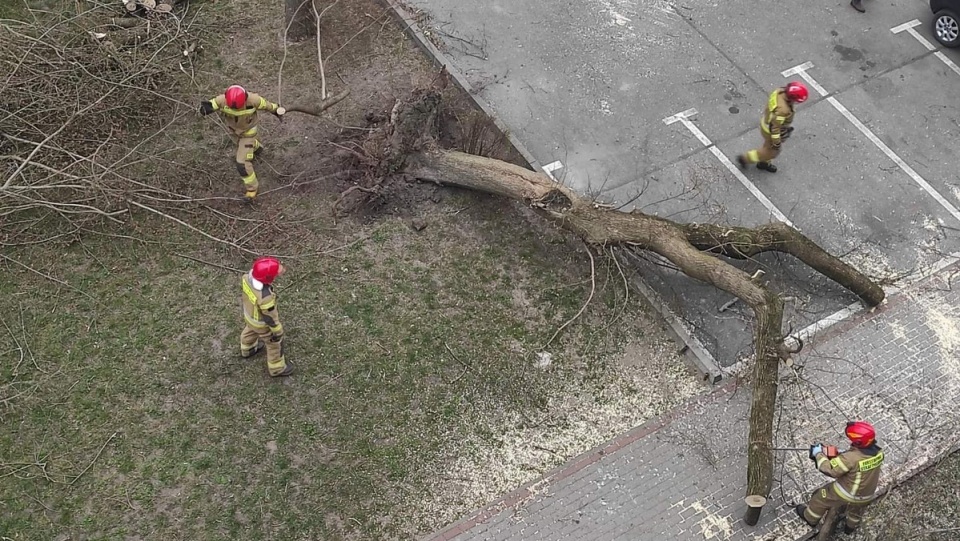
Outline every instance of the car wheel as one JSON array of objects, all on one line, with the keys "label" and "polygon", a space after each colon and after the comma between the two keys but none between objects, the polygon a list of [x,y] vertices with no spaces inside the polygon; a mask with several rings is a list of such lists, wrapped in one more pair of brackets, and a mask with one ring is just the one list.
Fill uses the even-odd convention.
[{"label": "car wheel", "polygon": [[960,22],[957,17],[953,12],[946,10],[942,10],[934,15],[932,26],[933,33],[938,42],[947,47],[952,48],[960,46]]}]

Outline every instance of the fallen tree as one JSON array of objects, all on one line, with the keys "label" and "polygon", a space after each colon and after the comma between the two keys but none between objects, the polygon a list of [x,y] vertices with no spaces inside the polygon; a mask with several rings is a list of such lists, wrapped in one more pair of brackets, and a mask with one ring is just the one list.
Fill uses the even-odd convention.
[{"label": "fallen tree", "polygon": [[626,247],[654,252],[672,263],[686,275],[731,293],[750,306],[755,316],[753,371],[746,496],[768,497],[773,479],[772,437],[779,365],[797,351],[785,343],[783,324],[783,300],[780,295],[741,270],[716,256],[745,260],[767,251],[789,254],[856,294],[868,307],[882,303],[885,292],[861,272],[832,255],[797,230],[780,222],[749,228],[700,223],[684,224],[638,212],[621,212],[579,195],[546,175],[496,159],[441,148],[437,141],[437,112],[442,100],[442,83],[436,88],[420,91],[404,102],[399,102],[382,130],[373,133],[352,152],[370,170],[363,183],[349,189],[367,198],[397,173],[421,180],[484,192],[521,201],[591,245]]}]

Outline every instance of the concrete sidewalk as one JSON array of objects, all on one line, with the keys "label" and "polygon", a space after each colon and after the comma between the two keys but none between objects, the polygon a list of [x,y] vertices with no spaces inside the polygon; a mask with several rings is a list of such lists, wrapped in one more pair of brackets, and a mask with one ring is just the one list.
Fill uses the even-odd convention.
[{"label": "concrete sidewalk", "polygon": [[[784,453],[777,457],[774,489],[757,527],[742,524],[750,387],[732,382],[573,460],[564,466],[428,538],[432,540],[550,540],[571,539],[610,540],[799,539],[811,532],[790,509],[827,478],[817,473],[804,453]],[[887,303],[872,313],[861,312],[821,333],[805,347],[794,368],[782,368],[777,417],[778,447],[803,447],[817,441],[842,445],[844,421],[858,417],[874,423],[886,455],[884,485],[896,484],[957,447],[957,441],[949,438],[960,419],[960,292],[951,282],[960,276],[960,264],[955,263],[889,297]]]}]

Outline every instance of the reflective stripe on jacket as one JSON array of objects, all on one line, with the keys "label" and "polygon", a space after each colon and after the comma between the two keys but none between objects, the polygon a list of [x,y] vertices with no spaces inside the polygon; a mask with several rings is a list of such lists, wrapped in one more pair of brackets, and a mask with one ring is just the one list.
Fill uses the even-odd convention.
[{"label": "reflective stripe on jacket", "polygon": [[784,128],[788,126],[792,123],[794,112],[793,108],[787,99],[785,91],[780,87],[770,94],[761,119],[761,129],[766,133],[770,135],[775,144],[779,144],[781,134]]},{"label": "reflective stripe on jacket", "polygon": [[817,467],[823,473],[837,479],[832,485],[834,492],[843,500],[853,503],[861,503],[870,501],[874,498],[879,482],[884,455],[880,447],[874,445],[865,449],[852,448],[836,457],[829,459],[821,453],[816,456]]},{"label": "reflective stripe on jacket", "polygon": [[283,332],[276,304],[276,297],[269,285],[264,284],[262,290],[258,290],[254,287],[249,274],[244,274],[241,279],[242,290],[243,294],[241,298],[243,315],[245,322],[252,327],[258,329],[268,329],[275,334]]},{"label": "reflective stripe on jacket", "polygon": [[247,93],[247,101],[243,109],[234,109],[227,107],[224,94],[219,95],[211,100],[214,110],[220,112],[228,128],[240,135],[242,135],[249,130],[256,127],[258,120],[257,112],[260,110],[265,110],[269,112],[276,112],[278,105],[269,101],[255,93]]}]

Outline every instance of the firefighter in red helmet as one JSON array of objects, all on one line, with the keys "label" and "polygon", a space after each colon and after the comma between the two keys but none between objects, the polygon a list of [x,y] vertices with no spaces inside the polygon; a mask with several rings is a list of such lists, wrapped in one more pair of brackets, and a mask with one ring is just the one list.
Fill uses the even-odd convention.
[{"label": "firefighter in red helmet", "polygon": [[257,196],[259,184],[252,163],[253,159],[263,148],[257,137],[258,111],[266,110],[280,117],[285,113],[285,109],[277,104],[269,101],[257,94],[247,92],[242,86],[232,85],[222,94],[201,103],[199,113],[204,116],[214,112],[220,112],[232,138],[237,145],[236,159],[237,169],[242,179],[245,189],[245,196],[250,202]]},{"label": "firefighter in red helmet", "polygon": [[285,360],[283,349],[284,330],[279,318],[276,296],[272,288],[273,281],[285,272],[285,268],[276,258],[264,257],[254,261],[251,271],[241,276],[242,296],[242,308],[245,325],[240,337],[240,350],[242,358],[250,358],[266,348],[268,372],[273,377],[290,376],[294,370],[293,365]]},{"label": "firefighter in red helmet", "polygon": [[757,168],[773,173],[778,169],[771,161],[779,155],[783,140],[789,137],[793,130],[792,123],[794,115],[794,104],[801,103],[807,100],[809,94],[805,84],[794,81],[788,83],[785,87],[776,89],[769,95],[761,120],[761,132],[763,139],[763,144],[761,148],[748,151],[737,158],[741,168],[745,168],[748,163],[756,163]]},{"label": "firefighter in red helmet", "polygon": [[847,423],[845,433],[850,442],[850,449],[833,457],[825,456],[823,444],[816,444],[810,448],[810,458],[816,463],[818,470],[835,479],[816,490],[807,505],[798,505],[795,509],[798,515],[812,527],[816,527],[824,515],[832,508],[843,505],[847,506],[844,525],[845,533],[851,534],[859,527],[863,514],[875,497],[881,473],[884,455],[876,440],[876,432],[872,425],[863,421],[852,421]]}]

